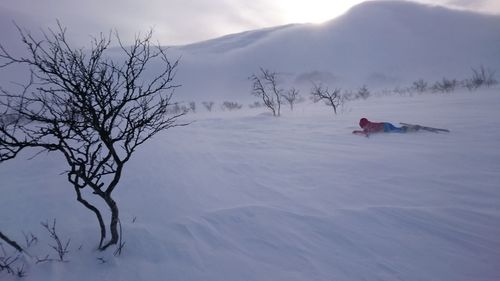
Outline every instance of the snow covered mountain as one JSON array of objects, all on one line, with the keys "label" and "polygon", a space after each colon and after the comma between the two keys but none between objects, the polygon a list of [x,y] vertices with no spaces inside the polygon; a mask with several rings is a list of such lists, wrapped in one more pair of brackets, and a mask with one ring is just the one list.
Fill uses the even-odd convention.
[{"label": "snow covered mountain", "polygon": [[370,87],[392,87],[400,83],[408,83],[421,78],[434,81],[444,77],[461,79],[470,75],[471,67],[483,66],[500,71],[500,17],[402,1],[371,1],[354,7],[341,17],[322,24],[294,24],[234,34],[194,44],[172,48],[172,54],[182,56],[182,61],[178,77],[183,86],[179,91],[184,97],[203,99],[213,97],[240,99],[249,97],[250,84],[247,78],[261,67],[282,73],[286,83],[305,89],[310,89],[310,80],[319,80],[332,86],[345,88],[356,87],[366,84]]}]

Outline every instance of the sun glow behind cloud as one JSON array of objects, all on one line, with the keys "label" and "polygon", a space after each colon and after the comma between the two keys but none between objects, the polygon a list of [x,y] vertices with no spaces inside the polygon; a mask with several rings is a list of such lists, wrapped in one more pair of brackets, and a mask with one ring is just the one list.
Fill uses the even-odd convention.
[{"label": "sun glow behind cloud", "polygon": [[303,23],[321,23],[332,19],[346,12],[350,7],[365,1],[361,0],[350,0],[346,1],[332,0],[311,0],[307,1],[291,0],[280,0],[275,2],[275,4],[282,13],[281,17],[284,22]]},{"label": "sun glow behind cloud", "polygon": [[[363,2],[372,1],[378,1],[375,0],[294,0],[274,0],[267,5],[273,5],[280,14],[280,21],[288,23],[321,23],[332,19],[344,13],[352,7]],[[444,5],[450,7],[466,10],[470,10],[499,15],[500,9],[500,0],[400,0],[403,1],[411,1],[434,5]]]},{"label": "sun glow behind cloud", "polygon": [[[352,7],[365,1],[376,1],[378,0],[249,0],[189,0],[149,0],[147,4],[134,0],[86,0],[84,6],[80,0],[5,0],[0,2],[0,33],[4,38],[6,33],[17,34],[12,20],[23,27],[33,30],[54,27],[57,19],[65,25],[80,45],[88,42],[89,36],[115,29],[119,31],[125,41],[133,39],[136,34],[154,28],[156,38],[166,45],[185,44],[197,42],[233,33],[294,23],[323,23],[344,14]],[[451,7],[500,14],[500,0],[411,0],[417,2],[435,5],[445,5]]]}]

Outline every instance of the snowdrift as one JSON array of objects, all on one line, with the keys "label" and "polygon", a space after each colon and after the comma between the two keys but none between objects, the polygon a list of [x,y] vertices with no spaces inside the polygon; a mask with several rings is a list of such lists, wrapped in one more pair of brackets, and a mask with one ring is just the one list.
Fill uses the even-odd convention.
[{"label": "snowdrift", "polygon": [[[346,104],[342,114],[335,116],[327,106],[301,103],[294,112],[284,110],[282,118],[272,118],[261,109],[187,115],[194,123],[187,127],[172,129],[145,145],[131,162],[115,195],[121,207],[125,246],[122,256],[114,257],[111,251],[100,253],[95,250],[98,240],[97,226],[93,216],[75,202],[73,191],[60,174],[64,169],[61,159],[49,154],[26,160],[33,154],[27,154],[1,165],[0,229],[5,230],[18,241],[23,241],[23,233],[35,233],[40,242],[28,250],[39,258],[52,253],[48,244],[50,240],[38,222],[56,219],[60,236],[71,241],[68,263],[32,263],[26,268],[28,280],[362,280],[499,280],[500,239],[499,212],[500,153],[497,148],[500,138],[498,105],[500,101],[499,88],[486,90],[439,95],[376,97]],[[449,128],[452,133],[440,134],[426,132],[374,135],[368,138],[351,135],[360,116],[386,121],[409,121]],[[2,273],[2,280],[15,280]]]}]

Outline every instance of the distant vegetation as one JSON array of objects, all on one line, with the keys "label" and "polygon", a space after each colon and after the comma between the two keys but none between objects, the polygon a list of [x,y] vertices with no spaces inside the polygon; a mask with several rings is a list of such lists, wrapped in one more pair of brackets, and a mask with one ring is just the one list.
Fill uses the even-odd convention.
[{"label": "distant vegetation", "polygon": [[481,65],[478,69],[472,68],[472,72],[471,77],[460,80],[445,77],[432,83],[427,82],[423,79],[419,79],[413,82],[411,86],[405,87],[397,87],[392,90],[393,93],[402,95],[406,94],[410,95],[416,93],[420,94],[427,93],[450,93],[460,89],[466,89],[470,91],[474,91],[480,88],[487,87],[491,87],[498,84],[498,82],[495,78],[495,71],[488,69]]},{"label": "distant vegetation", "polygon": [[[423,79],[418,79],[407,86],[397,86],[392,89],[386,89],[377,91],[369,89],[367,85],[363,85],[359,88],[355,90],[349,89],[343,90],[337,87],[331,88],[327,85],[311,82],[311,89],[309,93],[310,100],[315,103],[322,101],[328,106],[332,108],[335,114],[338,112],[338,108],[350,101],[367,99],[374,95],[409,95],[431,93],[451,93],[460,89],[465,89],[472,91],[486,87],[490,87],[499,84],[495,77],[496,72],[483,66],[476,68],[471,68],[471,76],[461,80],[445,77],[435,81],[427,81]],[[252,87],[251,94],[261,99],[248,105],[248,108],[255,109],[264,107],[270,110],[274,116],[278,117],[281,113],[281,106],[288,103],[290,111],[293,111],[296,105],[305,101],[305,99],[296,88],[292,88],[285,90],[280,84],[279,74],[260,67],[260,75],[253,74],[250,78],[252,82]],[[176,103],[171,109],[173,113],[185,113],[194,112],[194,107],[193,102],[184,104],[182,103]],[[223,101],[219,107],[223,111],[232,111],[242,109],[243,105],[233,101]],[[214,111],[215,102],[211,101],[206,101],[201,103],[209,113]]]}]

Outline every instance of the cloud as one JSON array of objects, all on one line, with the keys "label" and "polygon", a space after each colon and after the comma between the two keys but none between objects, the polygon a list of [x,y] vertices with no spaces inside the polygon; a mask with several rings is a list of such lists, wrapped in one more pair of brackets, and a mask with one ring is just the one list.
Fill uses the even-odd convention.
[{"label": "cloud", "polygon": [[447,0],[443,2],[445,3],[443,4],[451,6],[461,8],[482,12],[496,14],[500,14],[500,2],[497,0]]},{"label": "cloud", "polygon": [[465,7],[476,7],[484,5],[487,1],[485,0],[451,0],[447,1],[447,4]]},{"label": "cloud", "polygon": [[[301,0],[288,1],[248,0],[150,0],[146,1],[128,0],[43,0],[0,1],[0,11],[15,19],[17,23],[35,31],[41,28],[55,27],[57,19],[67,28],[70,35],[80,45],[88,43],[91,36],[117,29],[124,42],[130,42],[136,34],[145,32],[151,28],[155,31],[155,38],[165,45],[184,44],[209,39],[231,33],[279,25],[288,24],[291,19],[285,17],[287,8],[304,5],[320,5],[321,1]],[[417,0],[421,2],[448,5],[470,9],[477,9],[483,11],[500,11],[498,0]],[[356,0],[348,3],[354,4],[360,1]],[[5,28],[0,27],[0,31]]]},{"label": "cloud", "polygon": [[193,0],[156,0],[144,1],[128,0],[114,1],[88,0],[84,2],[77,0],[47,0],[43,1],[25,0],[17,0],[5,8],[6,4],[0,4],[16,17],[16,21],[23,25],[26,18],[20,16],[21,11],[36,21],[29,26],[54,27],[58,19],[76,37],[79,43],[88,41],[89,36],[115,29],[119,31],[124,40],[131,39],[138,33],[154,28],[156,37],[164,44],[182,44],[207,39],[226,34],[256,28],[280,24],[277,9],[263,0],[246,1],[222,0],[215,1]]}]

